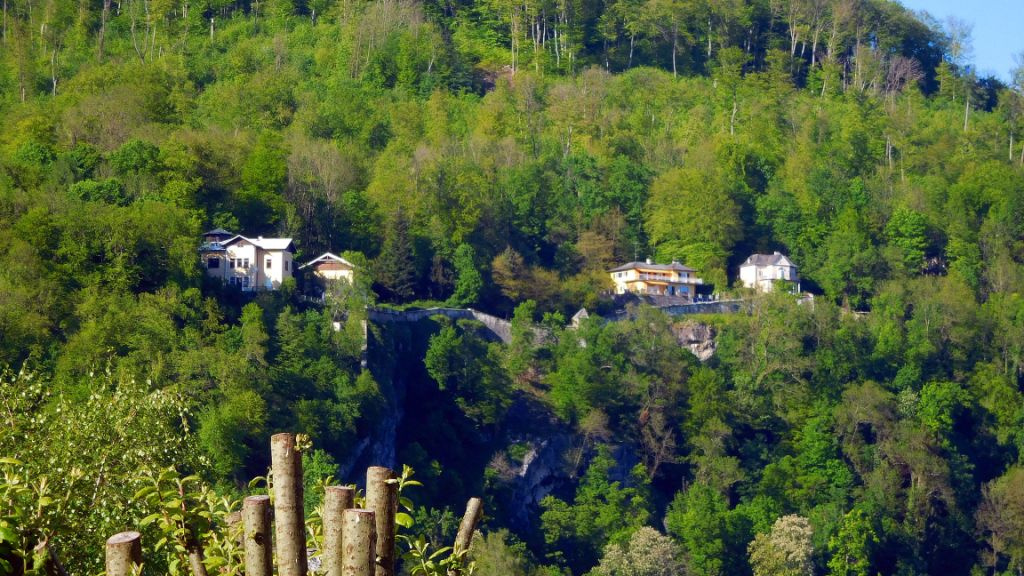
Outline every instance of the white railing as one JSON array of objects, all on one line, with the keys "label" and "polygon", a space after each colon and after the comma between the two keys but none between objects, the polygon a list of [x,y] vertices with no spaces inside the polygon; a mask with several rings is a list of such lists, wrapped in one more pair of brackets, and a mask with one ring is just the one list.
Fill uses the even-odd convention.
[{"label": "white railing", "polygon": [[679,278],[674,278],[668,275],[652,274],[644,274],[642,273],[638,275],[638,280],[643,281],[655,281],[679,284],[703,284],[702,279],[685,277]]}]

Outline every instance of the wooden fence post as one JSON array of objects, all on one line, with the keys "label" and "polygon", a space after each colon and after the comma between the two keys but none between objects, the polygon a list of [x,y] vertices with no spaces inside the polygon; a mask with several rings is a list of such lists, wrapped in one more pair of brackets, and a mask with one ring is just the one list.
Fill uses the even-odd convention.
[{"label": "wooden fence post", "polygon": [[322,566],[321,571],[330,576],[342,576],[344,542],[343,527],[343,511],[353,508],[355,491],[353,488],[340,486],[328,486],[326,490],[323,515],[324,547],[322,554]]},{"label": "wooden fence post", "polygon": [[374,511],[376,528],[376,555],[378,559],[375,572],[375,576],[395,576],[395,518],[397,513],[398,497],[398,488],[397,483],[392,481],[395,477],[393,471],[387,467],[368,467],[366,486],[366,508]]},{"label": "wooden fence post", "polygon": [[243,501],[242,516],[243,520],[245,561],[245,576],[272,576],[272,548],[270,518],[270,497],[265,495],[247,496]]},{"label": "wooden fence post", "polygon": [[280,576],[307,576],[307,556],[305,544],[305,537],[302,464],[300,454],[296,449],[294,433],[281,433],[271,437],[271,451],[273,475],[275,530],[278,570]]},{"label": "wooden fence post", "polygon": [[133,572],[133,565],[142,565],[141,542],[141,533],[133,531],[126,531],[111,536],[106,543],[105,567],[107,576],[131,576]]},{"label": "wooden fence post", "polygon": [[454,551],[456,554],[469,549],[476,525],[479,521],[482,515],[482,499],[473,497],[469,500],[457,534]]},{"label": "wooden fence post", "polygon": [[238,544],[243,544],[242,535],[242,515],[241,511],[236,511],[229,514],[225,517],[225,522],[227,529],[228,535],[238,535],[232,539]]},{"label": "wooden fence post", "polygon": [[343,512],[343,537],[344,543],[342,576],[373,576],[375,572],[376,539],[375,516],[373,510],[361,509],[348,509]]}]

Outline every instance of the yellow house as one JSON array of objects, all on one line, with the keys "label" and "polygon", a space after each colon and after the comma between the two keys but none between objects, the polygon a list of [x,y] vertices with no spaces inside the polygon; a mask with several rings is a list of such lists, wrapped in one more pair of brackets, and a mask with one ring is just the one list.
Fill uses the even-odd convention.
[{"label": "yellow house", "polygon": [[655,264],[649,258],[644,262],[631,262],[613,269],[609,271],[615,286],[615,293],[620,294],[631,293],[640,294],[679,297],[693,299],[696,294],[697,286],[703,284],[703,280],[694,276],[695,270],[675,261],[669,264]]},{"label": "yellow house", "polygon": [[227,236],[231,233],[218,229],[204,234],[204,242],[200,248],[201,259],[207,275],[221,280],[244,291],[277,290],[286,278],[292,277],[294,272],[292,257],[295,251],[294,244],[290,238],[249,238],[239,235]]},{"label": "yellow house", "polygon": [[329,252],[326,252],[306,264],[300,266],[300,270],[310,269],[314,275],[323,280],[338,280],[343,279],[351,283],[353,281],[354,265],[350,262],[341,257]]}]

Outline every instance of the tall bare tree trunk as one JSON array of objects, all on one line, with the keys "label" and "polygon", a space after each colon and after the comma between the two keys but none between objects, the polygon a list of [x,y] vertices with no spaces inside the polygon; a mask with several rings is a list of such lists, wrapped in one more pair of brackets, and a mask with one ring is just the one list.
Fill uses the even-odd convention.
[{"label": "tall bare tree trunk", "polygon": [[110,11],[111,0],[104,0],[101,15],[101,23],[98,35],[98,49],[97,56],[98,60],[102,61],[104,54],[104,46],[107,23]]},{"label": "tall bare tree trunk", "polygon": [[708,21],[708,31],[707,54],[707,58],[710,59],[712,55],[712,39],[713,27],[712,18],[709,14]]},{"label": "tall bare tree trunk", "polygon": [[57,53],[59,44],[54,47],[52,51],[50,60],[51,74],[52,96],[56,97],[57,93],[57,87],[58,83],[57,74]]},{"label": "tall bare tree trunk", "polygon": [[678,30],[678,24],[673,24],[672,41],[672,60],[673,78],[677,77],[677,64]]},{"label": "tall bare tree trunk", "polygon": [[142,62],[145,62],[145,57],[142,51],[139,46],[137,37],[136,32],[136,19],[133,11],[131,18],[130,26],[130,30],[134,49],[136,53]]}]

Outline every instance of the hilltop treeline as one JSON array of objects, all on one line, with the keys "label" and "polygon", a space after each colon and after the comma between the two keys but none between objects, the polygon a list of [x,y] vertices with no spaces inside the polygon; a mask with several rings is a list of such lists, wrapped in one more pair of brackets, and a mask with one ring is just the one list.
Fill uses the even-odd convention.
[{"label": "hilltop treeline", "polygon": [[[88,0],[4,2],[0,73],[0,363],[26,375],[4,375],[2,454],[15,454],[27,478],[74,466],[54,490],[87,485],[120,515],[101,518],[95,506],[65,508],[62,523],[24,525],[63,541],[69,557],[97,559],[87,535],[132,522],[131,492],[103,484],[132,419],[145,417],[154,433],[116,475],[177,463],[229,493],[263,471],[267,435],[285,429],[310,434],[327,472],[373,430],[394,392],[361,368],[362,312],[370,302],[445,301],[517,317],[510,346],[489,343],[472,324],[437,325],[425,348],[415,422],[433,430],[428,439],[400,430],[398,453],[438,487],[427,500],[441,506],[481,488],[499,509],[528,444],[510,436],[507,409],[517,403],[535,403],[577,434],[567,476],[580,479],[535,510],[534,530],[488,538],[480,570],[587,572],[600,561],[609,575],[629,559],[631,538],[675,555],[695,574],[1014,573],[1024,562],[1020,532],[1021,364],[1024,312],[1017,289],[1024,277],[1023,87],[972,75],[963,32],[883,1],[411,2]],[[716,320],[720,352],[703,366],[675,343],[667,319],[644,311],[638,321],[563,330],[564,318],[581,306],[600,307],[609,266],[645,257],[686,262],[719,291],[728,290],[737,265],[753,251],[783,250],[800,266],[805,288],[820,294],[812,309],[779,298],[760,301],[752,315]],[[301,281],[252,300],[205,280],[196,253],[201,231],[220,226],[236,232],[293,237],[299,263],[329,249],[359,264],[358,282],[321,311],[298,303]],[[803,550],[795,567],[779,568],[779,548]],[[143,405],[107,415],[102,406],[132,398]],[[421,520],[443,532],[443,513],[423,511]],[[459,437],[494,458],[454,450]],[[550,339],[532,339],[531,321],[545,322]],[[640,453],[633,474],[620,470],[628,451]],[[640,526],[668,531],[667,543]]]}]

